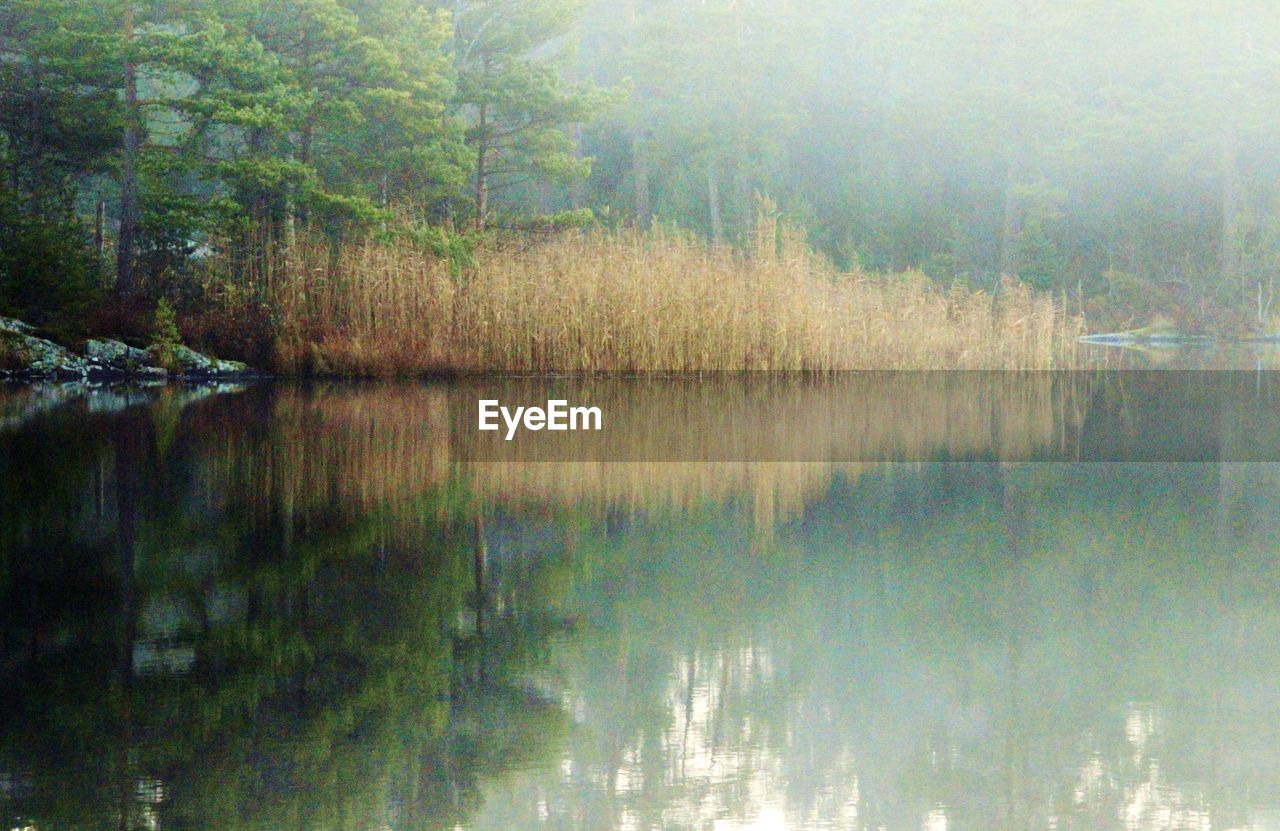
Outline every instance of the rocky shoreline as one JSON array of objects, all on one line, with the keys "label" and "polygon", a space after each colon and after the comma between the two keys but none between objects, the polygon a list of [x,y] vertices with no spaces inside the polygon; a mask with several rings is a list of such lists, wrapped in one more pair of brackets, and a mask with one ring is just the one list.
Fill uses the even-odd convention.
[{"label": "rocky shoreline", "polygon": [[106,338],[89,339],[72,347],[37,336],[33,327],[16,319],[0,317],[0,381],[76,381],[130,380],[162,383],[171,380],[228,380],[253,377],[258,374],[241,362],[210,357],[182,345],[153,346],[144,349]]}]

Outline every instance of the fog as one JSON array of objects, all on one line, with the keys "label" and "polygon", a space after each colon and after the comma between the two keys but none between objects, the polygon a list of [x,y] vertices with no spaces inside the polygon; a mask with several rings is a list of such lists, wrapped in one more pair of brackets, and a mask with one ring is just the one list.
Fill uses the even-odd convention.
[{"label": "fog", "polygon": [[[1280,263],[1280,148],[1271,123],[1280,106],[1280,5],[1262,0],[435,0],[192,0],[138,4],[129,0],[23,0],[0,7],[0,201],[25,218],[65,224],[49,237],[64,239],[94,227],[93,263],[118,242],[114,284],[126,293],[188,270],[195,253],[214,249],[248,229],[289,249],[301,234],[321,233],[328,244],[391,231],[465,267],[468,234],[676,226],[749,255],[770,227],[800,235],[841,268],[883,273],[922,271],[938,285],[996,292],[1016,281],[1049,294],[1094,332],[1162,329],[1228,338],[1280,334],[1275,274]],[[38,302],[12,298],[55,293],[46,289],[4,289],[10,314],[39,317]],[[265,255],[223,244],[238,280]]]},{"label": "fog", "polygon": [[583,150],[596,158],[589,186],[620,212],[633,211],[730,239],[749,231],[760,194],[842,264],[885,270],[919,268],[940,279],[992,286],[1001,274],[1117,307],[1135,318],[1183,313],[1216,300],[1268,318],[1278,251],[1274,114],[1280,89],[1280,6],[1263,2],[918,0],[894,3],[817,0],[719,0],[663,2],[604,0],[589,6],[580,25],[577,72],[629,92],[626,102],[586,131]]}]

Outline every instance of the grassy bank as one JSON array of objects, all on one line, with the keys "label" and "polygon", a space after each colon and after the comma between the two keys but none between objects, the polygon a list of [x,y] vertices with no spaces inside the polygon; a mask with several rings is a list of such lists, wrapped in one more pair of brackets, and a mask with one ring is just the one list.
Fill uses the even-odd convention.
[{"label": "grassy bank", "polygon": [[384,376],[436,372],[511,371],[834,370],[868,368],[1047,368],[1073,365],[1080,324],[1050,299],[1020,286],[1007,287],[994,298],[987,292],[937,286],[918,273],[887,276],[840,272],[783,229],[765,225],[750,255],[669,230],[573,233],[522,246],[494,245],[478,252],[475,266],[461,274],[452,273],[447,264],[412,248],[371,242],[345,245],[335,257],[321,241],[302,241],[259,270],[251,285],[234,288],[215,279],[225,264],[209,262],[208,312],[223,331],[252,316],[250,306],[269,309],[273,368],[282,373]]}]

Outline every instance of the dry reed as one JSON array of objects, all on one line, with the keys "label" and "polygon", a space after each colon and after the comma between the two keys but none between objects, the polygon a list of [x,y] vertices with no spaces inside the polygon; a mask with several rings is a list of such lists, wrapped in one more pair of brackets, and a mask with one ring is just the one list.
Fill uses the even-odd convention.
[{"label": "dry reed", "polygon": [[937,285],[918,272],[887,276],[838,271],[791,230],[765,222],[749,255],[672,230],[569,233],[520,249],[495,244],[478,253],[476,267],[459,277],[443,262],[412,248],[370,241],[346,244],[335,257],[324,242],[304,239],[282,253],[244,293],[214,293],[227,305],[252,294],[265,300],[276,323],[276,370],[286,373],[379,376],[442,372],[801,370],[968,368],[1042,369],[1074,366],[1080,323],[1050,299],[1015,284],[997,294]]}]

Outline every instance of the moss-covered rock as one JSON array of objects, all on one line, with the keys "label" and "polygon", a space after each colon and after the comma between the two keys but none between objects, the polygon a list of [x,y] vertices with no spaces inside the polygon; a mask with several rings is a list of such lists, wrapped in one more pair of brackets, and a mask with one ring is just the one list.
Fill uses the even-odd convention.
[{"label": "moss-covered rock", "polygon": [[154,345],[147,352],[153,363],[166,362],[169,370],[185,376],[227,376],[242,375],[248,373],[248,367],[240,362],[212,358],[181,344]]},{"label": "moss-covered rock", "polygon": [[27,333],[32,329],[20,321],[7,318],[0,318],[0,369],[11,374],[36,376],[49,378],[84,377],[89,373],[90,363],[65,347],[48,340]]},{"label": "moss-covered rock", "polygon": [[133,369],[150,365],[148,351],[130,346],[122,342],[109,339],[91,339],[85,342],[82,350],[85,357],[106,366],[123,370]]},{"label": "moss-covered rock", "polygon": [[143,380],[161,380],[170,375],[192,378],[228,378],[249,375],[251,370],[243,363],[212,358],[180,344],[159,344],[145,350],[115,340],[98,338],[85,341],[77,351],[35,335],[32,327],[16,319],[0,317],[0,377],[39,380],[100,377],[105,376],[135,378]]}]

